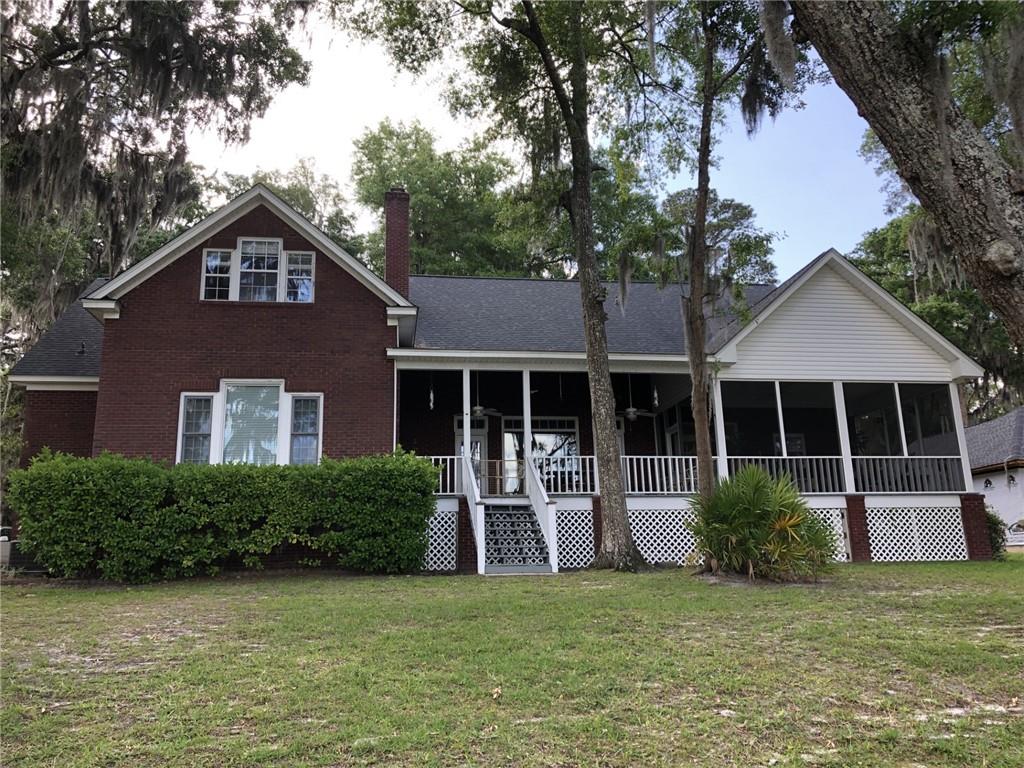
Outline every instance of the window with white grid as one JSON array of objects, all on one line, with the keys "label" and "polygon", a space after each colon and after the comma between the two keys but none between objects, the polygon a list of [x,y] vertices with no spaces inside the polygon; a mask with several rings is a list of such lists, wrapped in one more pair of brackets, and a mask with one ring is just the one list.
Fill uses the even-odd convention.
[{"label": "window with white grid", "polygon": [[190,463],[205,464],[209,463],[211,442],[212,426],[213,396],[209,395],[187,396],[183,398],[181,425],[181,463]]},{"label": "window with white grid", "polygon": [[226,301],[230,299],[231,264],[232,254],[230,250],[205,250],[204,255],[204,272],[203,295],[204,300]]},{"label": "window with white grid", "polygon": [[287,252],[286,256],[287,266],[286,292],[286,301],[296,303],[310,303],[313,299],[314,269],[314,254],[310,252]]},{"label": "window with white grid", "polygon": [[239,282],[239,301],[273,302],[278,300],[278,287],[280,263],[280,241],[272,240],[242,239],[240,243]]}]

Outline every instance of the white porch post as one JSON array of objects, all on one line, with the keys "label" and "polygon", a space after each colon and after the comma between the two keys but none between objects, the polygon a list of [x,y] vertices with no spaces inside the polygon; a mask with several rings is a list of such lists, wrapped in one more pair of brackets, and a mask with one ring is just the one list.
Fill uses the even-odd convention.
[{"label": "white porch post", "polygon": [[523,389],[522,396],[523,400],[522,404],[523,418],[523,453],[524,463],[532,460],[532,420],[531,397],[530,371],[527,369],[522,371],[522,383]]},{"label": "white porch post", "polygon": [[856,488],[851,445],[845,403],[843,384],[839,381],[833,381],[835,412],[838,423],[838,432],[839,436],[845,487],[847,494],[856,493]]},{"label": "white porch post", "polygon": [[728,477],[728,469],[723,401],[721,390],[721,380],[715,376],[713,386],[714,421],[716,436],[717,457],[716,462],[719,479],[724,479]]},{"label": "white porch post", "polygon": [[905,426],[903,417],[901,397],[899,390],[899,384],[895,381],[893,384],[898,422],[900,433],[902,452],[903,457],[909,456],[907,443]]},{"label": "white porch post", "polygon": [[463,431],[463,455],[471,461],[471,442],[472,438],[471,427],[471,394],[470,371],[467,367],[462,370],[462,396],[463,405],[462,409],[463,413],[462,419]]},{"label": "white porch post", "polygon": [[973,479],[970,460],[967,449],[963,416],[960,399],[960,393],[958,385],[954,382],[950,382],[949,386],[951,402],[956,429],[960,456],[964,477],[964,490],[969,493],[973,491]]},{"label": "white porch post", "polygon": [[781,390],[779,381],[775,380],[774,383],[777,411],[777,416],[780,433],[780,445],[783,458],[788,457],[788,452],[786,442],[784,419],[781,397]]}]

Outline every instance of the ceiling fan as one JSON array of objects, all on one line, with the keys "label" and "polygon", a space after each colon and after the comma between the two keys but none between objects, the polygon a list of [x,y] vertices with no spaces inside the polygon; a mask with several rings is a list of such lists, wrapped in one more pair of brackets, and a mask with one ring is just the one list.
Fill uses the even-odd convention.
[{"label": "ceiling fan", "polygon": [[649,410],[636,408],[633,404],[631,378],[631,374],[627,374],[628,393],[629,399],[629,406],[625,409],[616,413],[622,416],[628,421],[635,422],[639,416],[652,418],[656,415]]},{"label": "ceiling fan", "polygon": [[481,418],[485,416],[502,416],[501,412],[495,409],[487,408],[480,405],[479,390],[479,372],[476,372],[476,403],[471,409],[471,414],[473,418]]}]

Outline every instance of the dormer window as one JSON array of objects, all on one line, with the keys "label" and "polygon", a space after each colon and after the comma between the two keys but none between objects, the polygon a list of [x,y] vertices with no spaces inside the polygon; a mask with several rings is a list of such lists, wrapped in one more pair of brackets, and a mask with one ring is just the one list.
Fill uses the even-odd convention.
[{"label": "dormer window", "polygon": [[314,299],[315,253],[310,251],[285,251],[281,239],[239,238],[237,250],[209,249],[204,250],[203,267],[202,300],[211,301],[272,302],[311,303]]}]

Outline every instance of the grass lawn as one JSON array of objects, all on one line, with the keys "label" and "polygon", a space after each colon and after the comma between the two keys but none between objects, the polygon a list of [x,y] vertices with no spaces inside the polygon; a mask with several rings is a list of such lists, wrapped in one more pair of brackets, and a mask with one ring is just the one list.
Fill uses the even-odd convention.
[{"label": "grass lawn", "polygon": [[1024,766],[1024,556],[1007,563],[841,566],[827,584],[770,588],[705,583],[680,570],[635,576],[601,573],[525,578],[436,577],[357,579],[322,573],[233,577],[135,588],[28,582],[4,584],[2,591],[2,763],[12,766],[486,765],[491,766],[775,765]]}]

